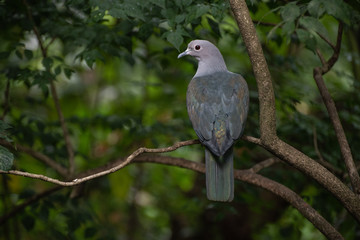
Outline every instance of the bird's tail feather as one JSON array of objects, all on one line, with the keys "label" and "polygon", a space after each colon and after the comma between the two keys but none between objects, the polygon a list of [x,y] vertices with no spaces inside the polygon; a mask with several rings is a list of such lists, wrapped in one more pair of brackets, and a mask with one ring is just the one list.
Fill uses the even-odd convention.
[{"label": "bird's tail feather", "polygon": [[227,151],[223,156],[219,157],[210,152],[206,147],[205,150],[206,172],[206,182],[207,196],[209,200],[218,201],[229,202],[233,200],[234,194],[234,187],[233,164],[233,147],[230,147]]}]

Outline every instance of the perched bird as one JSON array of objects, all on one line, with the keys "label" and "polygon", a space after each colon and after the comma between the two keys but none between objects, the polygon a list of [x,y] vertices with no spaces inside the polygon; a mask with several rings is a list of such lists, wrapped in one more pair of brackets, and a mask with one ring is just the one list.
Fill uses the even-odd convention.
[{"label": "perched bird", "polygon": [[194,40],[189,43],[186,51],[178,55],[178,58],[188,55],[195,57],[198,61],[198,67],[196,73],[189,84],[187,91],[187,109],[190,120],[197,135],[200,141],[205,147],[206,181],[207,196],[209,200],[218,201],[232,201],[234,196],[233,155],[233,147],[234,141],[241,137],[243,132],[248,113],[249,95],[247,84],[242,76],[228,71],[223,58],[217,47],[208,41],[204,40]]}]

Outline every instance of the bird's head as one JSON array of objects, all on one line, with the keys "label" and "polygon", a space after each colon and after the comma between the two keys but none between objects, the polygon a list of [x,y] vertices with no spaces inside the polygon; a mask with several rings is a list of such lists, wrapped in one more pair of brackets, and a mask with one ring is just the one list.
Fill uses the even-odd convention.
[{"label": "bird's head", "polygon": [[206,59],[204,58],[218,57],[222,55],[215,45],[210,42],[206,40],[192,40],[188,45],[187,49],[183,52],[178,55],[178,58],[188,55],[195,57],[198,61]]},{"label": "bird's head", "polygon": [[220,52],[216,46],[210,42],[206,40],[192,40],[188,45],[187,49],[183,52],[178,55],[178,58],[188,55],[192,56],[197,59],[199,63],[197,72],[195,76],[210,74],[214,72],[221,71],[227,71],[227,69],[223,58]]}]

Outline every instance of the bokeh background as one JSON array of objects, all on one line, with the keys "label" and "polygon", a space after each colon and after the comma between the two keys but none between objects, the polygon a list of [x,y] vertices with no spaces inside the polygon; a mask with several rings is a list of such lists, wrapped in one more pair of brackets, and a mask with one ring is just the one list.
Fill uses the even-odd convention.
[{"label": "bokeh background", "polygon": [[[170,146],[179,141],[196,138],[186,112],[186,88],[197,68],[197,62],[189,57],[178,60],[177,56],[192,39],[207,39],[216,44],[222,53],[230,71],[240,73],[247,80],[250,91],[250,107],[248,120],[244,134],[258,137],[258,93],[250,62],[228,2],[219,1],[179,0],[122,1],[80,0],[0,0],[0,54],[1,138],[45,154],[65,167],[68,167],[68,155],[58,116],[49,87],[50,81],[54,81],[75,154],[76,173],[87,171],[128,155],[141,146],[156,148]],[[251,185],[235,181],[235,200],[231,203],[210,202],[206,199],[205,176],[186,169],[150,163],[134,163],[117,172],[86,183],[76,188],[63,188],[37,200],[4,221],[0,227],[0,239],[184,239],[188,240],[215,239],[325,239],[323,235],[295,209],[273,194]],[[314,51],[317,47],[329,58],[332,48],[318,36],[319,32],[335,44],[339,20],[345,24],[340,57],[333,69],[325,77],[326,84],[335,101],[355,159],[359,164],[360,148],[360,98],[358,93],[360,84],[360,53],[359,2],[334,0],[290,1],[271,1],[249,0],[247,2],[271,72],[276,96],[277,129],[280,137],[316,160],[321,156],[342,172],[344,168],[336,138],[312,75],[313,68],[322,65]],[[299,194],[341,232],[346,239],[359,239],[359,226],[335,198],[314,181],[286,164],[278,163],[259,173],[287,186]],[[0,175],[0,215],[4,216],[17,206],[54,187],[53,184],[18,176]],[[272,156],[263,149],[242,140],[235,143],[235,169],[245,169]],[[12,168],[63,179],[55,170],[21,151],[13,151],[14,159]],[[192,145],[164,154],[199,162],[204,161],[204,149],[199,145]],[[35,25],[48,55],[44,58],[33,26]],[[9,155],[9,151],[2,147],[3,154]]]}]

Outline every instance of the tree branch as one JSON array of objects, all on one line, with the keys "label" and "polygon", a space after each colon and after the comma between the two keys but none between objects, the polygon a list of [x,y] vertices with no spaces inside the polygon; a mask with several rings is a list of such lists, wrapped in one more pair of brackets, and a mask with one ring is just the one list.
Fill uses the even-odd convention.
[{"label": "tree branch", "polygon": [[248,53],[252,64],[254,73],[257,83],[259,95],[260,114],[259,118],[260,124],[260,138],[262,142],[271,142],[276,136],[276,126],[275,103],[275,99],[270,72],[267,65],[262,49],[261,45],[258,39],[254,25],[249,13],[248,9],[244,0],[230,0],[231,8],[237,22]]},{"label": "tree branch", "polygon": [[[50,79],[50,88],[51,92],[58,115],[61,127],[63,132],[65,143],[69,157],[69,172],[70,176],[72,176],[75,170],[74,155],[74,151],[71,143],[70,138],[68,131],[63,114],[62,113],[55,85],[52,79]],[[43,58],[47,58],[47,47],[44,47],[44,45],[42,41],[40,33],[34,21],[30,6],[27,2],[26,0],[23,0],[23,4],[26,6],[27,14],[29,19],[32,24],[34,33],[35,33],[37,39],[42,53]]]},{"label": "tree branch", "polygon": [[335,174],[339,176],[342,176],[343,174],[343,172],[335,167],[330,163],[324,160],[324,159],[318,147],[317,132],[315,126],[313,129],[313,139],[315,151],[317,154],[318,158],[318,162],[330,171]]},{"label": "tree branch", "polygon": [[189,140],[185,141],[176,143],[172,146],[164,148],[152,149],[142,147],[136,150],[123,161],[115,167],[96,173],[81,178],[77,178],[71,181],[63,181],[45,176],[44,175],[31,173],[15,170],[4,171],[0,170],[0,173],[5,174],[9,174],[27,177],[38,179],[48,182],[56,184],[62,186],[74,186],[87,181],[115,172],[129,164],[134,158],[143,153],[161,153],[173,151],[183,146],[198,144],[200,140]]},{"label": "tree branch", "polygon": [[2,139],[0,139],[0,145],[1,145],[9,149],[14,152],[19,151],[23,152],[31,156],[36,159],[40,160],[41,161],[58,172],[61,176],[66,177],[68,176],[68,170],[62,166],[52,159],[47,156],[28,147],[16,144],[15,147],[10,143]]},{"label": "tree branch", "polygon": [[[124,160],[118,159],[111,164],[118,164],[110,168],[84,177],[76,179],[70,182],[63,182],[56,179],[49,178],[42,175],[28,173],[17,171],[0,171],[0,173],[18,175],[40,179],[60,185],[43,193],[42,195],[51,193],[51,192],[59,190],[62,186],[73,186],[92,179],[109,174],[118,170],[133,162],[154,163],[158,163],[180,167],[196,171],[201,173],[205,173],[205,166],[203,163],[199,163],[179,158],[164,156],[144,155],[138,156],[143,153],[160,153],[172,151],[184,146],[196,144],[200,144],[198,140],[190,140],[177,143],[169,147],[156,149],[140,148],[134,152]],[[270,165],[270,162],[274,163],[276,161],[272,160],[265,163],[256,165],[252,168],[248,170],[234,170],[234,177],[239,180],[258,186],[271,192],[279,196],[288,202],[294,207],[319,229],[324,235],[330,239],[343,239],[341,235],[316,211],[300,197],[294,192],[288,188],[274,181],[257,174],[255,172],[266,165]],[[19,206],[14,210],[0,218],[0,223],[1,223],[34,201],[41,196],[37,196],[28,200],[27,202]]]},{"label": "tree branch", "polygon": [[230,5],[238,25],[252,64],[258,88],[260,109],[260,125],[261,143],[260,145],[275,155],[314,179],[331,192],[348,210],[356,219],[360,223],[360,201],[357,195],[355,194],[344,184],[330,172],[318,163],[290,145],[279,139],[276,134],[275,103],[274,91],[269,70],[253,25],[245,0],[230,0]]},{"label": "tree branch", "polygon": [[343,27],[343,25],[340,21],[338,30],[337,41],[333,54],[328,61],[327,60],[324,64],[324,60],[319,56],[322,62],[322,67],[315,67],[313,71],[313,76],[317,85],[322,98],[324,103],[326,107],[331,121],[334,128],[335,132],[340,148],[347,170],[349,174],[350,181],[354,192],[360,195],[360,178],[356,168],[348,141],[347,141],[345,133],[339,117],[335,103],[328,90],[325,84],[323,77],[324,74],[331,70],[334,65],[338,59],[340,51],[341,46]]},{"label": "tree branch", "polygon": [[276,158],[269,158],[256,164],[249,169],[248,170],[254,173],[257,173],[263,169],[269,167],[274,164],[280,162],[280,159]]}]

